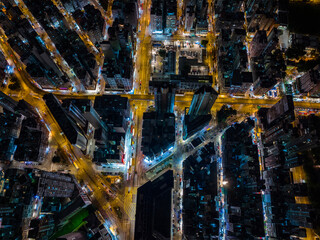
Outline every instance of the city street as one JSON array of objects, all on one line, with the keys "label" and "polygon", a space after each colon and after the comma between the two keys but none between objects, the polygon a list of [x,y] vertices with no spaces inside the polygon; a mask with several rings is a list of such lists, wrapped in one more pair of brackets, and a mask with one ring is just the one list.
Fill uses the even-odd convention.
[{"label": "city street", "polygon": [[27,17],[33,28],[37,33],[43,42],[43,44],[49,51],[55,63],[59,66],[62,71],[66,73],[69,78],[74,89],[74,91],[84,91],[84,88],[80,81],[73,71],[67,63],[60,54],[55,45],[50,38],[47,33],[44,29],[32,14],[29,10],[28,8],[23,1],[24,0],[18,0],[18,5],[21,11]]},{"label": "city street", "polygon": [[[125,139],[125,165],[120,168],[124,175],[124,187],[119,191],[112,188],[110,183],[105,178],[98,167],[76,147],[71,144],[68,140],[42,98],[44,94],[51,92],[59,99],[75,98],[95,100],[95,97],[105,93],[103,77],[99,75],[95,90],[86,90],[70,67],[60,54],[55,45],[39,22],[35,18],[22,0],[17,0],[19,8],[27,18],[49,52],[54,61],[61,70],[66,73],[73,87],[71,91],[58,89],[47,91],[43,90],[38,83],[31,78],[18,55],[8,43],[4,30],[0,27],[0,49],[10,65],[14,67],[14,74],[18,79],[21,89],[19,93],[6,88],[2,91],[16,100],[23,99],[36,108],[49,132],[49,152],[46,160],[39,165],[28,165],[13,160],[12,166],[20,169],[27,168],[37,168],[49,171],[64,171],[73,173],[78,181],[83,181],[91,188],[93,193],[90,198],[100,212],[113,239],[133,239],[134,231],[136,208],[137,189],[146,182],[154,179],[169,169],[174,169],[174,182],[172,212],[172,239],[182,239],[183,220],[182,214],[183,178],[183,161],[209,143],[215,141],[218,169],[218,192],[220,223],[220,239],[226,239],[226,230],[228,226],[228,210],[226,184],[224,177],[223,158],[223,149],[221,141],[221,137],[226,129],[220,135],[212,123],[196,134],[184,141],[182,137],[183,121],[185,107],[189,107],[194,93],[176,94],[175,99],[176,127],[176,140],[174,146],[153,159],[146,159],[141,150],[143,114],[150,106],[154,105],[154,96],[149,90],[149,84],[152,72],[151,63],[155,63],[159,74],[162,66],[160,60],[152,62],[156,57],[152,53],[154,43],[167,41],[173,44],[179,43],[181,47],[177,51],[178,55],[183,54],[189,57],[201,58],[204,47],[200,47],[201,40],[207,40],[206,51],[206,69],[195,69],[194,72],[199,71],[203,74],[207,73],[213,76],[213,88],[218,89],[217,77],[215,19],[212,0],[208,0],[208,36],[190,36],[183,33],[183,0],[178,1],[178,17],[179,23],[178,32],[172,36],[160,35],[151,35],[149,31],[151,0],[146,0],[143,5],[143,11],[139,20],[134,61],[134,76],[133,83],[134,93],[109,92],[123,97],[127,97],[130,103],[130,122]],[[261,107],[270,107],[279,101],[280,97],[261,97],[233,96],[229,94],[219,94],[211,111],[215,112],[225,105],[231,106],[239,112],[253,114]],[[94,45],[86,33],[82,31],[73,18],[63,6],[60,0],[52,0],[67,21],[69,27],[77,33],[90,52],[94,54],[100,68],[103,64],[104,56],[101,50]],[[266,190],[262,192],[264,216],[266,235],[271,235],[274,230],[274,225],[269,217],[272,213],[270,202],[269,187],[266,183]],[[295,109],[320,109],[320,98],[296,97],[294,99]],[[112,6],[113,0],[109,0],[107,12],[103,9],[97,0],[89,0],[100,11],[109,27],[112,23]],[[64,158],[68,159],[68,166],[53,163],[49,161],[57,150],[61,151]],[[294,183],[301,183],[305,178],[303,169],[296,168],[292,170]],[[192,147],[191,141],[199,137],[202,142],[197,147]],[[263,130],[257,129],[258,146],[262,153],[260,135]],[[118,206],[125,216],[120,220],[115,210]],[[307,199],[300,198],[300,202],[305,203]],[[115,168],[116,164],[109,166]],[[260,164],[262,173],[262,161]]]}]

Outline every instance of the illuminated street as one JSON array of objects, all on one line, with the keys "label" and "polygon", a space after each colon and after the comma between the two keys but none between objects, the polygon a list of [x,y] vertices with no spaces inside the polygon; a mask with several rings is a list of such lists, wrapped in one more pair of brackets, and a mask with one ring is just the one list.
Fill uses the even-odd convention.
[{"label": "illuminated street", "polygon": [[[102,72],[107,76],[106,70],[110,63],[104,65],[105,56],[100,45],[93,43],[89,36],[76,22],[74,17],[63,4],[63,0],[51,0],[65,19],[68,28],[77,33],[89,52],[93,55],[100,72],[93,83],[93,89],[87,90],[57,49],[52,39],[27,7],[23,0],[17,0],[16,4],[30,24],[55,63],[66,76],[72,87],[45,89],[31,77],[21,57],[8,42],[9,38],[5,30],[0,25],[0,50],[13,72],[12,76],[17,79],[21,89],[15,90],[3,84],[1,91],[16,101],[23,100],[30,104],[47,130],[49,137],[46,158],[40,165],[28,166],[23,162],[12,160],[11,168],[24,169],[39,169],[44,171],[70,173],[74,175],[77,181],[91,189],[85,193],[102,218],[105,226],[112,239],[135,239],[135,230],[138,188],[149,181],[153,182],[169,169],[173,170],[174,183],[172,192],[171,219],[170,225],[171,239],[178,240],[187,239],[184,232],[183,207],[184,188],[188,185],[184,180],[184,170],[183,163],[187,158],[200,152],[202,148],[214,142],[215,147],[215,161],[211,162],[217,165],[217,193],[213,209],[217,209],[219,216],[219,228],[218,239],[229,239],[232,223],[228,194],[235,189],[228,181],[224,161],[231,161],[224,151],[227,143],[222,140],[226,131],[243,122],[249,117],[255,121],[251,134],[257,149],[260,179],[265,181],[262,189],[251,190],[262,198],[263,225],[266,237],[274,236],[276,231],[271,194],[276,183],[267,175],[282,164],[287,164],[284,168],[288,172],[278,174],[293,185],[306,185],[309,178],[316,170],[307,170],[300,160],[318,156],[316,150],[309,155],[305,153],[316,147],[317,131],[310,131],[310,138],[306,137],[302,129],[316,126],[317,120],[307,118],[320,110],[320,98],[309,94],[288,93],[279,91],[280,84],[262,94],[256,89],[257,95],[253,94],[253,81],[246,91],[237,94],[234,89],[242,89],[243,86],[230,87],[230,91],[224,91],[220,81],[218,61],[219,56],[217,28],[216,24],[215,1],[208,0],[206,17],[207,27],[206,33],[189,33],[185,32],[186,18],[185,0],[178,0],[176,8],[176,32],[168,34],[154,34],[151,30],[154,19],[151,0],[138,1],[137,8],[140,15],[133,41],[134,51],[132,59],[133,68],[131,77],[132,91],[105,90],[108,83],[125,79],[120,73],[111,80],[103,77]],[[66,99],[89,100],[93,107],[95,99],[104,95],[128,98],[128,112],[125,119],[127,126],[123,131],[123,154],[118,162],[113,162],[104,165],[93,161],[94,157],[69,140],[43,98],[46,93],[52,93],[61,102]],[[169,84],[159,87],[168,88],[174,85],[174,144],[150,157],[144,155],[145,146],[142,144],[143,130],[147,133],[144,113],[150,113],[157,108],[156,88],[157,78],[167,80]],[[210,121],[195,132],[185,138],[185,117],[190,114],[193,102],[197,100],[196,90],[204,85],[204,75],[212,78],[212,88],[217,91],[217,96],[210,105],[209,112],[201,115],[210,115]],[[114,20],[112,14],[114,0],[109,0],[107,11],[102,7],[98,0],[89,0],[93,7],[100,11],[105,23],[103,32],[104,40],[108,38],[107,33]],[[170,77],[176,75],[182,78],[181,65],[184,61],[192,62],[187,76],[199,77],[199,82],[191,87],[182,90],[178,88],[184,85]],[[292,120],[285,110],[288,106],[277,108],[285,97],[290,95],[294,107]],[[275,162],[272,154],[287,147],[285,156],[293,162]],[[217,123],[217,112],[225,106],[237,113],[226,117]],[[67,161],[68,167],[50,161],[58,150]],[[297,196],[291,201],[299,205],[309,205],[313,202],[306,196]],[[315,237],[303,239],[315,239],[316,234],[310,224],[305,226],[306,235]],[[33,216],[39,215],[39,204],[33,200]],[[303,144],[296,138],[297,146],[293,143],[284,143],[297,136],[303,137]],[[118,178],[122,185],[118,188],[109,180]],[[246,170],[241,170],[235,181],[241,182],[242,174]],[[165,66],[169,61],[175,70],[171,72]],[[174,52],[173,60],[167,60],[168,52]],[[202,142],[195,147],[191,144],[200,138]],[[107,174],[103,173],[105,165],[112,169]],[[251,67],[250,61],[243,72],[248,73]],[[299,157],[292,157],[290,152],[298,151]],[[109,39],[107,44],[116,46],[113,39]],[[118,130],[118,126],[113,128],[108,125],[110,132]],[[275,130],[278,123],[285,131]],[[301,151],[295,150],[304,145],[310,144]],[[282,147],[276,146],[276,142],[281,140]],[[302,89],[303,84],[291,84]],[[233,69],[232,76],[236,76],[237,71]],[[84,124],[86,130],[93,126]],[[313,57],[304,57],[307,62]],[[194,61],[193,57],[205,61]],[[274,120],[279,115],[284,118]],[[109,140],[113,145],[116,140]],[[300,76],[297,81],[305,79]],[[121,23],[117,28],[125,26]],[[97,120],[102,121],[100,115]],[[76,127],[82,125],[77,122]],[[161,51],[164,57],[159,56]],[[280,140],[276,139],[278,133]],[[246,47],[251,49],[247,43]]]},{"label": "illuminated street", "polygon": [[34,29],[42,40],[44,45],[45,45],[50,52],[56,64],[66,73],[73,83],[73,87],[77,90],[83,90],[83,85],[82,87],[80,81],[77,77],[73,71],[67,63],[62,57],[46,32],[34,17],[27,7],[23,1],[24,0],[19,0],[18,5],[20,9],[28,19],[32,25]]}]

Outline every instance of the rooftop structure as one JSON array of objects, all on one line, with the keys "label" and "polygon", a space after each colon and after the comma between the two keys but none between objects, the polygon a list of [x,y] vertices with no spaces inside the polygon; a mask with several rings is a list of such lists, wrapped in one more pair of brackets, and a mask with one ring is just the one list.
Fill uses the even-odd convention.
[{"label": "rooftop structure", "polygon": [[169,170],[159,177],[153,181],[150,181],[138,188],[137,197],[136,221],[135,224],[135,239],[169,239],[171,234],[171,214],[172,216],[171,208],[173,181],[173,171]]}]

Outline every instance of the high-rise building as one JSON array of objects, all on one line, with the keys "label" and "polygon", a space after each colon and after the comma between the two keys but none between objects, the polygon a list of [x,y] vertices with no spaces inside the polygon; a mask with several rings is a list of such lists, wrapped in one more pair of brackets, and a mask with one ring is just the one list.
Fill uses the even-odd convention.
[{"label": "high-rise building", "polygon": [[63,101],[63,106],[69,110],[71,112],[80,118],[82,122],[86,122],[87,121],[94,126],[95,130],[102,126],[101,125],[101,120],[99,115],[93,107],[93,104],[91,100],[85,99],[67,99]]},{"label": "high-rise building", "polygon": [[37,163],[43,160],[43,150],[47,145],[47,131],[43,124],[40,122],[39,117],[34,108],[23,100],[16,102],[8,96],[1,92],[0,93],[0,130],[1,134],[0,141],[0,161],[10,161],[15,160],[23,162],[32,162]]},{"label": "high-rise building", "polygon": [[258,114],[259,117],[262,125],[265,130],[267,130],[271,128],[280,122],[286,119],[290,121],[294,120],[295,115],[294,114],[294,106],[293,99],[291,95],[286,95],[278,102],[275,105],[268,109],[264,109],[264,108],[259,109]]},{"label": "high-rise building", "polygon": [[262,52],[265,47],[266,47],[267,43],[267,38],[266,31],[260,30],[262,31],[257,31],[250,44],[250,48],[249,50],[250,54],[250,58],[259,56]]},{"label": "high-rise building", "polygon": [[32,219],[29,226],[28,237],[28,238],[33,239],[49,239],[49,238],[54,232],[56,224],[55,223],[53,214],[48,214],[41,217],[42,218]]},{"label": "high-rise building", "polygon": [[316,67],[310,70],[299,78],[297,79],[298,89],[299,90],[301,94],[306,95],[306,94],[313,95],[319,94],[320,84],[320,65],[317,65]]},{"label": "high-rise building", "polygon": [[218,96],[218,93],[210,86],[203,86],[195,92],[192,101],[187,115],[185,115],[184,121],[183,134],[183,138],[185,139],[195,134],[199,131],[209,123],[212,117],[211,113],[211,109],[214,103]]},{"label": "high-rise building", "polygon": [[155,112],[145,112],[143,115],[142,143],[142,151],[145,156],[153,158],[159,156],[163,152],[165,152],[169,148],[174,145],[175,139],[175,117],[174,113],[166,113],[161,116]]},{"label": "high-rise building", "polygon": [[170,239],[171,233],[172,198],[173,180],[173,171],[169,170],[153,181],[150,181],[138,188],[137,195],[137,202],[136,215],[135,230],[134,239],[148,240],[165,239]]},{"label": "high-rise building", "polygon": [[154,0],[152,1],[151,10],[150,25],[151,31],[152,33],[171,34],[176,31],[176,18],[177,4],[176,0]]},{"label": "high-rise building", "polygon": [[104,95],[96,97],[94,104],[94,108],[100,117],[101,121],[101,127],[95,131],[96,149],[94,153],[94,161],[102,164],[111,163],[123,163],[124,153],[125,138],[125,134],[128,124],[129,103],[127,98],[119,96],[111,95]]},{"label": "high-rise building", "polygon": [[195,14],[194,7],[192,6],[186,6],[185,17],[185,31],[187,32],[191,32],[191,30],[194,30],[194,26]]},{"label": "high-rise building", "polygon": [[264,198],[269,200],[264,202],[268,210],[267,217],[269,221],[267,232],[269,236],[275,239],[313,239],[316,235],[318,231],[319,208],[315,204],[314,197],[317,196],[317,190],[313,186],[316,178],[312,179],[319,174],[316,164],[319,148],[319,117],[314,115],[295,117],[292,96],[286,96],[269,109],[263,108],[259,109],[258,114],[258,123],[264,130],[261,135],[261,140],[260,153],[263,172],[263,179],[265,183]]},{"label": "high-rise building", "polygon": [[167,61],[166,72],[170,74],[175,74],[176,68],[176,52],[174,51],[168,51],[168,56]]},{"label": "high-rise building", "polygon": [[157,86],[154,86],[155,90],[155,107],[158,114],[162,115],[166,113],[173,113],[174,108],[175,94],[175,89],[173,85],[172,84],[162,83],[164,82],[157,84]]},{"label": "high-rise building", "polygon": [[43,97],[49,109],[59,125],[61,129],[66,136],[70,142],[72,144],[76,146],[82,150],[86,150],[87,140],[80,128],[72,121],[71,120],[66,112],[62,107],[58,99],[52,94],[47,94]]},{"label": "high-rise building", "polygon": [[39,175],[39,180],[37,194],[40,197],[71,197],[73,192],[75,188],[75,185],[72,177],[64,174],[48,172],[40,172]]},{"label": "high-rise building", "polygon": [[166,17],[165,28],[165,33],[170,34],[172,34],[176,29],[176,24],[177,22],[176,17],[177,5],[177,1],[175,0],[167,0],[166,6],[167,10],[166,13],[167,13]]},{"label": "high-rise building", "polygon": [[150,157],[155,157],[165,151],[173,145],[175,140],[175,117],[174,112],[175,90],[175,84],[162,81],[155,81],[150,83],[154,90],[155,100],[155,111],[145,112],[143,115],[142,143],[142,151],[145,156]]},{"label": "high-rise building", "polygon": [[230,227],[226,230],[227,239],[258,239],[264,236],[263,212],[262,207],[262,200],[260,192],[262,185],[262,181],[260,181],[260,176],[257,145],[253,144],[252,139],[249,133],[254,128],[254,121],[249,118],[240,123],[236,123],[225,131],[221,139],[221,144],[222,152],[221,156],[224,169],[224,179],[228,182],[224,189],[228,193],[226,198],[228,204],[226,214],[227,214],[226,218]]},{"label": "high-rise building", "polygon": [[160,10],[152,8],[151,10],[150,23],[151,32],[154,33],[159,33],[163,32],[163,27],[162,12]]},{"label": "high-rise building", "polygon": [[191,118],[194,118],[198,116],[210,114],[211,109],[214,103],[218,96],[218,94],[212,87],[208,86],[203,86],[195,92],[189,109],[188,114]]}]

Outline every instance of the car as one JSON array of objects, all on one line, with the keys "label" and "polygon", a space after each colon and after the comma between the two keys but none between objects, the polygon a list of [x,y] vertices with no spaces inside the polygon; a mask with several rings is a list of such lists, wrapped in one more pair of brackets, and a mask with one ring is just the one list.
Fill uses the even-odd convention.
[{"label": "car", "polygon": [[73,164],[78,171],[79,167],[76,162],[73,162]]}]

